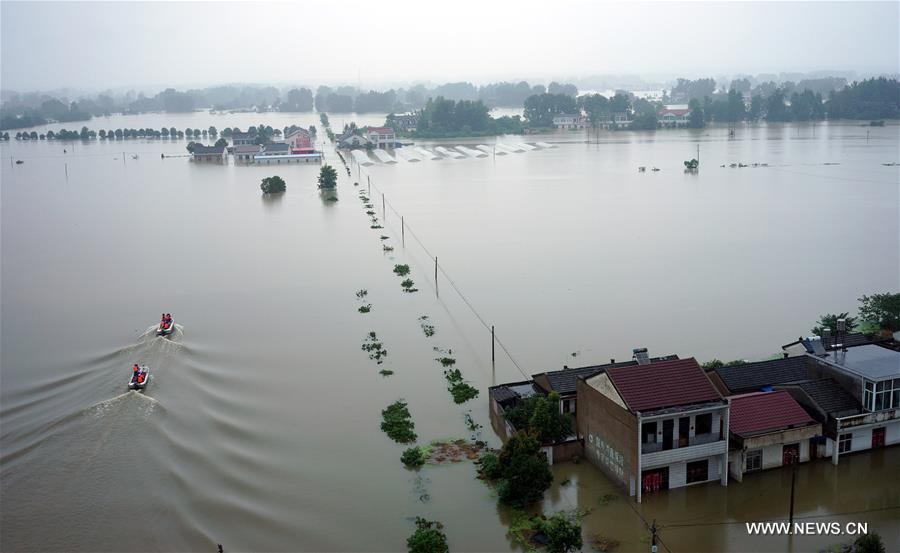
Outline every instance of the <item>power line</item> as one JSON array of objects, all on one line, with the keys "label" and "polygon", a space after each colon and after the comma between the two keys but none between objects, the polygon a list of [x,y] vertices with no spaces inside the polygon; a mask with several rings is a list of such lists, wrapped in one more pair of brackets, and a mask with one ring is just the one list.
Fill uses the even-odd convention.
[{"label": "power line", "polygon": [[[437,264],[437,258],[428,249],[423,242],[403,218],[404,227],[423,250],[431,261],[435,262],[440,272],[450,284],[452,288],[487,331],[491,331],[491,327],[469,300],[462,292],[441,264]],[[522,368],[512,355],[509,350],[497,336],[494,332],[494,339],[512,363],[523,376],[527,379],[531,377]],[[397,217],[402,217],[397,209],[393,206],[391,202],[386,200],[385,194],[377,185],[372,183],[371,175],[366,170],[367,183],[373,187],[377,192],[381,193],[386,204]],[[357,164],[358,171],[362,172],[358,162]]]}]

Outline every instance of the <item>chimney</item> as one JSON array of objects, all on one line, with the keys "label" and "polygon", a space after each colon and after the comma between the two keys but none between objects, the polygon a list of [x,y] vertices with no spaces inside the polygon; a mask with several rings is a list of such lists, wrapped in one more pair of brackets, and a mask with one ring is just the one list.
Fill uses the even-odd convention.
[{"label": "chimney", "polygon": [[822,330],[822,340],[826,347],[830,344],[831,344],[831,329],[825,326]]},{"label": "chimney", "polygon": [[834,349],[841,349],[842,351],[846,351],[845,345],[846,333],[846,323],[845,319],[841,318],[837,320],[837,331],[835,337],[834,345]]},{"label": "chimney", "polygon": [[615,364],[615,358],[610,358],[610,364]]},{"label": "chimney", "polygon": [[633,359],[640,365],[645,365],[650,363],[649,355],[647,348],[633,348]]}]

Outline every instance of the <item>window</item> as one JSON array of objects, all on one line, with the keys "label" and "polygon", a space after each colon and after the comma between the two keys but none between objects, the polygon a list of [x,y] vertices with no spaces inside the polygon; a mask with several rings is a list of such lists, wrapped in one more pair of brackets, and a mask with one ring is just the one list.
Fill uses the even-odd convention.
[{"label": "window", "polygon": [[704,434],[708,434],[712,432],[712,413],[705,414],[696,416],[695,429],[695,435]]},{"label": "window", "polygon": [[839,453],[846,453],[851,451],[852,437],[852,433],[839,434],[839,442],[838,449]]},{"label": "window", "polygon": [[648,444],[652,444],[657,442],[657,422],[648,422],[642,424],[642,443]]},{"label": "window", "polygon": [[704,482],[708,480],[708,460],[703,460],[687,463],[687,470],[686,481],[688,484],[698,482]]},{"label": "window", "polygon": [[746,472],[760,470],[762,466],[762,452],[761,448],[756,450],[752,450],[747,452],[746,459]]},{"label": "window", "polygon": [[863,408],[869,411],[872,411],[874,407],[874,383],[866,380],[865,384],[863,398]]},{"label": "window", "polygon": [[900,408],[900,379],[893,379],[893,396],[891,404],[891,408]]}]

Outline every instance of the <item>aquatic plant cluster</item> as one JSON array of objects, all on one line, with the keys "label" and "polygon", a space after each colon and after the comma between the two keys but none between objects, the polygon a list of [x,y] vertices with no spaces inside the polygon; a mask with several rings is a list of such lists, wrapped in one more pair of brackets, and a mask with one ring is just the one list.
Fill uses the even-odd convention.
[{"label": "aquatic plant cluster", "polygon": [[385,358],[388,354],[387,350],[379,340],[375,331],[370,331],[366,336],[361,347],[362,350],[367,352],[370,359],[376,361],[377,364],[382,364]]},{"label": "aquatic plant cluster", "polygon": [[417,436],[414,430],[414,425],[406,402],[402,400],[398,400],[383,410],[381,428],[391,439],[399,443],[411,443],[416,441]]},{"label": "aquatic plant cluster", "polygon": [[426,314],[419,317],[420,326],[422,330],[426,337],[432,337],[435,333],[435,326],[429,323],[429,318]]}]

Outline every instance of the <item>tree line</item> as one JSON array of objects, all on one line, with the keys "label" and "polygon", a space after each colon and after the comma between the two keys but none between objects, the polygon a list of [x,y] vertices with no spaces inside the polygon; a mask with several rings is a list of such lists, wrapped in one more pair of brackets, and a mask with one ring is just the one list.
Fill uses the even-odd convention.
[{"label": "tree line", "polygon": [[[227,127],[220,132],[215,126],[211,126],[206,129],[188,128],[181,130],[171,127],[164,127],[159,129],[147,128],[125,128],[92,130],[85,126],[80,131],[63,129],[56,131],[51,130],[44,133],[32,132],[16,132],[15,140],[113,140],[146,138],[159,139],[216,139],[220,134],[224,138],[231,138],[234,134],[244,132],[238,127]],[[282,129],[274,128],[270,125],[262,125],[256,126],[249,126],[246,132],[255,135],[255,141],[259,144],[270,142],[275,138],[285,135],[298,128],[296,125],[286,126]],[[316,126],[310,126],[306,129],[313,137],[316,133]],[[9,132],[5,132],[1,135],[4,140],[10,140]]]},{"label": "tree line", "polygon": [[114,113],[132,114],[150,112],[190,112],[208,107],[216,111],[241,110],[296,112],[321,111],[346,112],[399,112],[423,108],[428,99],[440,96],[454,100],[480,100],[489,107],[520,107],[528,95],[547,92],[577,95],[577,88],[573,85],[553,82],[548,85],[532,85],[522,81],[517,83],[502,82],[487,84],[479,87],[467,82],[449,83],[430,88],[423,85],[394,89],[382,92],[371,90],[366,91],[350,86],[331,87],[319,86],[314,95],[310,88],[296,87],[281,90],[271,86],[218,86],[182,91],[168,88],[154,95],[131,92],[119,94],[110,91],[73,100],[37,93],[15,94],[0,107],[0,130],[27,128],[53,122],[87,121],[93,117],[108,116]]},{"label": "tree line", "polygon": [[502,134],[521,134],[525,130],[520,116],[491,117],[489,108],[480,100],[451,100],[440,96],[434,99],[429,98],[424,106],[418,113],[418,120],[415,131],[406,133],[394,123],[392,116],[388,116],[386,124],[393,127],[395,132],[415,138],[436,138],[462,136],[484,136]]},{"label": "tree line", "polygon": [[629,120],[631,129],[656,129],[659,125],[658,112],[666,103],[675,99],[691,98],[686,102],[691,111],[688,126],[697,129],[714,122],[730,123],[765,120],[770,122],[813,121],[827,119],[895,119],[900,117],[900,84],[897,80],[880,77],[853,83],[839,90],[830,90],[826,100],[820,90],[835,84],[834,80],[820,79],[813,83],[819,90],[800,89],[792,83],[771,88],[765,82],[758,86],[748,102],[742,90],[749,89],[749,81],[745,83],[733,81],[728,92],[716,92],[714,79],[701,79],[694,81],[681,80],[659,101],[651,101],[620,90],[609,98],[600,94],[587,94],[573,98],[566,95],[545,93],[528,97],[524,104],[524,116],[528,127],[543,128],[552,126],[554,116],[569,114],[584,114],[591,125],[608,124],[615,129],[614,116],[623,114]]}]

